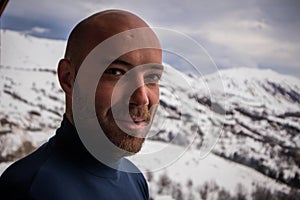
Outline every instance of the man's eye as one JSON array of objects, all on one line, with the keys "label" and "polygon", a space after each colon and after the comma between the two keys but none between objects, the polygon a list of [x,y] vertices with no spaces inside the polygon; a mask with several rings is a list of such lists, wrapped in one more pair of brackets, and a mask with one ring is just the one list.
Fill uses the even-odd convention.
[{"label": "man's eye", "polygon": [[160,74],[147,74],[149,75],[145,76],[145,80],[146,84],[156,83],[160,80],[161,76]]},{"label": "man's eye", "polygon": [[120,69],[115,68],[111,68],[104,71],[106,72],[103,73],[108,74],[119,76],[126,74],[125,73],[125,71]]}]

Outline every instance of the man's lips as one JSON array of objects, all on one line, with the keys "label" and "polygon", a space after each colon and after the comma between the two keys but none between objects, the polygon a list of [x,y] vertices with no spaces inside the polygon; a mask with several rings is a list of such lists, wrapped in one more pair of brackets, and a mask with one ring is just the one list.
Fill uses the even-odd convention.
[{"label": "man's lips", "polygon": [[120,126],[122,127],[120,128],[124,128],[128,130],[138,130],[146,127],[149,124],[143,119],[135,118],[131,120],[117,119],[115,119],[116,123]]},{"label": "man's lips", "polygon": [[133,116],[132,121],[135,123],[139,123],[146,122],[146,120],[142,118],[134,118]]}]

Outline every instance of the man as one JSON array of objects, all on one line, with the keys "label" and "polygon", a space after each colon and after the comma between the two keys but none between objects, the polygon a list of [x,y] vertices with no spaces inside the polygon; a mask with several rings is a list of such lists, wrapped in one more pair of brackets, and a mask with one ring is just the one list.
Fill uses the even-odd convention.
[{"label": "man", "polygon": [[[109,48],[115,49],[122,48],[123,44],[138,43],[136,35],[129,32],[133,30],[146,29],[146,34],[139,35],[143,41],[147,41],[159,47],[159,43],[155,35],[144,21],[132,13],[118,10],[109,10],[95,14],[79,23],[70,34],[64,59],[60,60],[58,67],[58,78],[66,97],[66,112],[60,128],[56,132],[55,136],[33,153],[10,166],[2,175],[0,181],[0,194],[3,199],[79,199],[149,199],[148,187],[144,177],[141,173],[130,173],[118,170],[118,166],[129,166],[134,168],[135,166],[123,157],[137,153],[141,148],[144,141],[145,134],[148,130],[155,112],[155,107],[159,102],[159,94],[158,81],[161,75],[162,52],[160,48],[153,48],[136,49],[121,55],[112,61],[108,66],[98,66],[104,70],[98,84],[94,97],[96,117],[105,135],[118,150],[109,149],[111,160],[117,162],[116,169],[96,159],[80,139],[80,134],[91,134],[87,132],[79,133],[76,126],[79,118],[74,115],[74,93],[77,89],[75,83],[85,60],[96,46],[119,34],[126,33],[124,37],[124,43],[110,43]],[[126,86],[133,88],[133,92],[128,94],[126,90]],[[121,80],[123,87],[115,87]],[[82,91],[90,88],[83,88],[79,85]],[[131,74],[128,78],[125,74]],[[128,110],[129,116],[125,115]],[[104,151],[108,151],[105,147]]]}]

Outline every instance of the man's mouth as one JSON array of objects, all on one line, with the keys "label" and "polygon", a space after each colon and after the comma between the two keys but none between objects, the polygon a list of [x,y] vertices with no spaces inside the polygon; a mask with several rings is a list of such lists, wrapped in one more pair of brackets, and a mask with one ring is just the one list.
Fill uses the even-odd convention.
[{"label": "man's mouth", "polygon": [[139,119],[135,118],[131,120],[115,119],[115,120],[118,125],[121,129],[124,128],[126,130],[133,131],[137,131],[146,127],[148,124],[147,120],[143,119]]},{"label": "man's mouth", "polygon": [[150,111],[146,108],[144,108],[130,107],[129,112],[128,114],[128,110],[120,109],[115,109],[119,111],[113,115],[112,116],[117,125],[122,131],[126,133],[134,136],[142,134],[148,130],[149,125],[151,121],[151,116]]},{"label": "man's mouth", "polygon": [[139,124],[144,122],[147,123],[145,122],[149,120],[141,118],[136,118],[132,117],[132,120],[135,124]]}]

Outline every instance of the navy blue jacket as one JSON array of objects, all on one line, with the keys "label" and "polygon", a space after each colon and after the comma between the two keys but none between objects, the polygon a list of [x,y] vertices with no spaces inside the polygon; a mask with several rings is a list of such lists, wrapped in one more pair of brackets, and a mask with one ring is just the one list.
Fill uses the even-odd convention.
[{"label": "navy blue jacket", "polygon": [[[95,159],[86,149],[80,140],[76,130],[65,116],[60,128],[56,130],[56,135],[34,152],[28,156],[12,164],[2,175],[0,179],[0,199],[21,199],[64,200],[75,200],[79,199],[86,200],[94,199],[105,200],[135,200],[149,199],[148,187],[144,177],[141,173],[127,173],[115,170],[103,164]],[[128,159],[121,159],[121,163],[125,161],[128,165]]]}]

